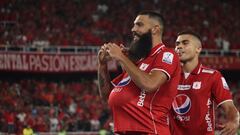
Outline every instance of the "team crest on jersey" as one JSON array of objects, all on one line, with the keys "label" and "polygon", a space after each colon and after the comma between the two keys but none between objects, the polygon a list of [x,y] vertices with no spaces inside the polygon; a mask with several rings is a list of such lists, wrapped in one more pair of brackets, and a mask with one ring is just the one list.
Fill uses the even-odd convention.
[{"label": "team crest on jersey", "polygon": [[201,87],[201,82],[194,82],[192,86],[193,89],[200,89]]},{"label": "team crest on jersey", "polygon": [[125,86],[130,83],[131,79],[130,76],[128,76],[124,78],[118,83],[117,87],[118,86]]},{"label": "team crest on jersey", "polygon": [[224,89],[230,90],[229,89],[229,87],[224,77],[221,77],[222,82]]},{"label": "team crest on jersey", "polygon": [[143,71],[144,71],[148,68],[149,64],[142,63],[139,68],[140,69]]},{"label": "team crest on jersey", "polygon": [[185,114],[190,110],[191,106],[191,101],[189,97],[187,95],[183,94],[180,94],[175,97],[173,102],[172,105],[173,108],[176,113],[181,115]]},{"label": "team crest on jersey", "polygon": [[163,55],[162,61],[168,64],[172,64],[173,60],[173,56],[174,57],[172,53],[168,52],[164,52]]}]

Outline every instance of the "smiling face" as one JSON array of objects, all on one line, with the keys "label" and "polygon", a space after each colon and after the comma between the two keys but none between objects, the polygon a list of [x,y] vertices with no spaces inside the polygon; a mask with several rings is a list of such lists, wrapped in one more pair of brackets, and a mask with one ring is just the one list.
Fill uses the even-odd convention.
[{"label": "smiling face", "polygon": [[179,56],[181,62],[184,63],[195,60],[196,58],[197,60],[199,56],[202,49],[201,43],[198,38],[197,38],[194,36],[190,34],[183,34],[178,36],[176,41],[176,45],[175,49]]}]

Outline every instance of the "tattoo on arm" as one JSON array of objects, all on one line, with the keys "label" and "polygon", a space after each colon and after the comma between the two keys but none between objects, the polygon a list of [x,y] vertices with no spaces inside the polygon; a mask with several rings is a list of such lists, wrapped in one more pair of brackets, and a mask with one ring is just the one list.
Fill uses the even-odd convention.
[{"label": "tattoo on arm", "polygon": [[99,93],[101,98],[105,101],[107,101],[108,94],[109,94],[112,87],[109,73],[106,66],[102,66],[101,68],[101,65],[98,69],[98,75],[99,89]]}]

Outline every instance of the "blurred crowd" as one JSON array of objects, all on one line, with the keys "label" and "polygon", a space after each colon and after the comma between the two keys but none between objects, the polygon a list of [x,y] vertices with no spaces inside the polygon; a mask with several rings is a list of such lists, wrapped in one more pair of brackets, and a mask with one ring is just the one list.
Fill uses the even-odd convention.
[{"label": "blurred crowd", "polygon": [[109,126],[111,119],[107,106],[102,104],[98,94],[96,81],[92,80],[87,80],[80,82],[50,82],[35,80],[21,80],[19,81],[10,82],[8,81],[0,81],[0,132],[17,133],[21,133],[25,127],[31,127],[34,132],[54,132],[65,131],[69,132],[90,131],[99,131],[100,129],[104,129],[109,130]]},{"label": "blurred crowd", "polygon": [[[28,126],[32,128],[34,132],[54,132],[65,131],[69,132],[88,131],[99,131],[100,129],[111,130],[110,124],[112,121],[110,113],[107,105],[101,102],[97,90],[97,84],[96,80],[84,80],[80,82],[64,82],[62,81],[58,82],[38,80],[23,80],[16,81],[0,81],[0,132],[17,133],[22,133],[23,129]],[[235,82],[230,85],[233,95],[235,104],[240,111],[240,83]],[[216,121],[220,122],[224,122],[225,118],[220,108],[218,109]]]},{"label": "blurred crowd", "polygon": [[43,0],[0,0],[0,45],[24,45],[43,46],[56,45],[67,46],[74,45],[78,46],[95,45],[100,45],[105,42],[109,41],[128,44],[131,40],[131,29],[135,16],[139,11],[152,9],[161,12],[165,18],[166,22],[164,42],[174,46],[174,41],[176,37],[176,33],[186,28],[195,30],[202,35],[205,47],[205,48],[230,50],[231,49],[240,49],[240,31],[238,30],[240,27],[239,0],[210,0],[193,1],[191,0],[137,0],[96,0],[92,1],[86,0],[51,0],[47,1]]}]

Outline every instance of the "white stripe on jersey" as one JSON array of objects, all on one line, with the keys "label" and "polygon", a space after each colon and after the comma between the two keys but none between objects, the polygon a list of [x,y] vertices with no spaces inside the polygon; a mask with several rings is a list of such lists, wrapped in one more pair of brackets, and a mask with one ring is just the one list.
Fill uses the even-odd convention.
[{"label": "white stripe on jersey", "polygon": [[171,78],[171,77],[169,73],[165,70],[163,69],[154,68],[150,71],[157,70],[159,70],[163,72],[167,75],[169,81]]},{"label": "white stripe on jersey", "polygon": [[153,125],[154,127],[153,126],[155,134],[158,134],[155,122],[155,119],[152,113],[152,104],[154,99],[156,95],[159,91],[159,88],[154,94],[151,100],[150,105],[150,114],[152,118]]}]

